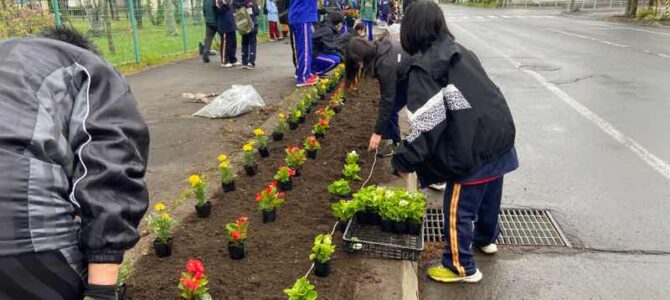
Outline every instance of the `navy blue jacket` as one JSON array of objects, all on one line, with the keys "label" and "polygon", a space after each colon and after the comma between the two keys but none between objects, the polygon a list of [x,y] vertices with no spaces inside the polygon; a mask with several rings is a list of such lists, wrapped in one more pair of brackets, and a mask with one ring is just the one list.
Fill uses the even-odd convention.
[{"label": "navy blue jacket", "polygon": [[[222,33],[228,33],[236,31],[236,27],[234,17],[234,9],[232,3],[230,5],[226,4],[225,5],[226,1],[218,0],[219,6],[216,12],[216,22],[217,30]],[[231,2],[233,0],[227,0]]]}]

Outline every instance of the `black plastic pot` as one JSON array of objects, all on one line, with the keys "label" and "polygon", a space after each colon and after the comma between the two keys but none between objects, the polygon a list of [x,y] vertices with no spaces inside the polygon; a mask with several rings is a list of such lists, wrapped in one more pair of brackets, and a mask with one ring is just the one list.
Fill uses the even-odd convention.
[{"label": "black plastic pot", "polygon": [[341,112],[343,107],[341,106],[343,105],[337,105],[339,106],[332,107],[332,108],[335,113],[339,113]]},{"label": "black plastic pot", "polygon": [[299,123],[303,124],[304,122],[305,124],[306,119],[307,118],[303,115],[299,117]]},{"label": "black plastic pot", "polygon": [[325,138],[325,134],[323,133],[314,133],[315,138],[318,140]]},{"label": "black plastic pot", "polygon": [[421,232],[421,223],[417,224],[418,223],[407,222],[408,232],[411,235],[415,236],[419,236]]},{"label": "black plastic pot", "polygon": [[206,218],[210,216],[211,214],[212,206],[211,202],[207,201],[204,205],[195,205],[196,212],[198,217],[201,218]]},{"label": "black plastic pot", "polygon": [[325,94],[320,95],[319,100],[324,101],[327,99],[328,94],[327,93],[323,93]]},{"label": "black plastic pot", "polygon": [[295,171],[295,173],[294,177],[298,177],[301,176],[301,167],[296,168],[292,167],[289,167]]},{"label": "black plastic pot", "polygon": [[252,166],[244,166],[244,169],[247,175],[249,176],[253,176],[257,174],[258,170],[258,166],[256,165]]},{"label": "black plastic pot", "polygon": [[383,219],[380,222],[382,232],[391,233],[393,232],[393,223],[391,220],[387,220]]},{"label": "black plastic pot", "polygon": [[278,182],[278,188],[282,191],[288,191],[292,190],[293,184],[291,180],[290,179],[286,182]]},{"label": "black plastic pot", "polygon": [[284,134],[285,133],[278,132],[274,132],[273,131],[272,136],[273,141],[279,141],[283,140]]},{"label": "black plastic pot", "polygon": [[290,121],[288,121],[289,129],[291,130],[295,130],[297,129],[299,125],[298,123],[294,123]]},{"label": "black plastic pot", "polygon": [[407,234],[408,232],[407,224],[403,221],[393,221],[393,232],[397,234]]},{"label": "black plastic pot", "polygon": [[373,211],[368,211],[369,215],[369,225],[379,225],[381,221],[381,217],[377,212]]},{"label": "black plastic pot", "polygon": [[268,212],[264,211],[262,213],[262,219],[263,223],[273,222],[276,221],[277,214],[276,213],[276,209],[272,209],[274,210]]},{"label": "black plastic pot", "polygon": [[244,258],[245,258],[245,248],[244,244],[239,245],[235,245],[231,243],[228,243],[228,250],[230,258],[234,260],[240,260]]},{"label": "black plastic pot", "polygon": [[318,261],[314,261],[315,267],[315,275],[319,277],[328,277],[331,271],[330,262],[322,263]]},{"label": "black plastic pot", "polygon": [[124,283],[119,284],[116,289],[117,296],[117,300],[124,300],[125,298],[127,287],[128,286]]},{"label": "black plastic pot", "polygon": [[306,157],[309,159],[316,159],[317,157],[317,150],[306,150]]},{"label": "black plastic pot", "polygon": [[307,114],[311,113],[312,108],[311,105],[307,105],[305,108],[305,113]]},{"label": "black plastic pot", "polygon": [[234,181],[230,181],[232,182],[225,184],[226,183],[222,183],[222,191],[226,193],[231,192],[236,190],[235,182]]},{"label": "black plastic pot", "polygon": [[339,222],[337,228],[340,232],[344,233],[346,229],[348,222],[348,220],[344,221],[343,220],[339,220]]},{"label": "black plastic pot", "polygon": [[265,158],[270,156],[270,153],[268,149],[266,148],[259,148],[258,151],[261,157]]},{"label": "black plastic pot", "polygon": [[171,256],[172,253],[173,239],[171,238],[168,239],[167,244],[164,244],[160,239],[156,238],[153,243],[153,247],[156,255],[157,257],[162,258]]},{"label": "black plastic pot", "polygon": [[368,225],[368,214],[364,211],[360,211],[362,212],[357,212],[355,216],[356,218],[357,223],[363,225]]}]

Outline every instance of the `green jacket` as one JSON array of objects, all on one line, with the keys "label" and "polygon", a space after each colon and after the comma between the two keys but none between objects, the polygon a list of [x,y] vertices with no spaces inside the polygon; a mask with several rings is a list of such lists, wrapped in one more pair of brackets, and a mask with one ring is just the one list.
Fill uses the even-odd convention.
[{"label": "green jacket", "polygon": [[377,0],[361,0],[360,3],[360,11],[361,19],[364,20],[369,21],[373,21],[376,19],[377,13]]},{"label": "green jacket", "polygon": [[214,8],[214,1],[216,0],[203,0],[203,12],[207,26],[208,25],[216,26],[216,18]]}]

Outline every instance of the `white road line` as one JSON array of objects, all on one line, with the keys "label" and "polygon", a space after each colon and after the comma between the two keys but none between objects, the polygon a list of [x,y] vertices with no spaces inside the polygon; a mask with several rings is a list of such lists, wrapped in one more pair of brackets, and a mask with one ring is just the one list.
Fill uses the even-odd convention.
[{"label": "white road line", "polygon": [[478,16],[475,18],[479,19],[483,19],[486,17],[482,16]]},{"label": "white road line", "polygon": [[488,17],[488,18],[493,19],[497,19],[498,17],[499,16],[491,15],[489,16]]},{"label": "white road line", "polygon": [[670,55],[649,50],[645,49],[637,49],[627,45],[611,42],[593,37],[563,31],[554,29],[546,29],[552,32],[575,37],[589,40],[620,48],[629,48],[635,50],[640,51],[644,53],[668,59]]},{"label": "white road line", "polygon": [[507,19],[511,19],[511,17],[507,15],[502,15],[502,17]]},{"label": "white road line", "polygon": [[667,179],[670,180],[670,165],[654,154],[649,151],[636,141],[618,130],[613,125],[602,118],[585,106],[562,90],[556,85],[550,82],[540,74],[531,70],[521,68],[522,64],[496,48],[492,46],[461,26],[454,25],[459,29],[499,55],[504,58],[516,68],[528,74],[536,80],[547,89],[585,118],[591,122],[616,141],[630,150],[635,154],[643,161]]}]

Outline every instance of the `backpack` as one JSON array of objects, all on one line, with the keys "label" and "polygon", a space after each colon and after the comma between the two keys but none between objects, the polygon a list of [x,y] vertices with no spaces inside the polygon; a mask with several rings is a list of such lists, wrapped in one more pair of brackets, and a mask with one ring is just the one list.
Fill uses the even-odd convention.
[{"label": "backpack", "polygon": [[246,7],[241,7],[236,10],[234,16],[235,21],[237,30],[240,35],[245,35],[252,32],[255,27],[253,20]]}]

